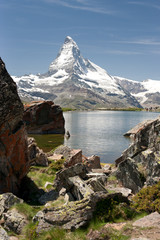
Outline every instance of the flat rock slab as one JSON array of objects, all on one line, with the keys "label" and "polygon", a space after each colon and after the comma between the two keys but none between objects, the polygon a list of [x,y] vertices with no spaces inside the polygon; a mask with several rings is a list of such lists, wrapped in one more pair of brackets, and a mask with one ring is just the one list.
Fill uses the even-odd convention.
[{"label": "flat rock slab", "polygon": [[157,212],[156,212],[149,214],[149,215],[142,218],[138,220],[133,223],[133,226],[138,227],[143,227],[141,228],[146,227],[144,228],[149,227],[155,227],[160,228],[160,214]]},{"label": "flat rock slab", "polygon": [[144,121],[138,124],[134,127],[124,134],[124,136],[130,136],[132,134],[136,134],[144,128],[146,127],[151,123],[155,121],[156,120],[144,120]]},{"label": "flat rock slab", "polygon": [[62,159],[63,159],[63,155],[61,154],[54,154],[50,156],[49,155],[48,160],[52,161],[56,161]]},{"label": "flat rock slab", "polygon": [[130,240],[152,240],[148,238],[143,238],[139,237],[141,238],[133,238]]},{"label": "flat rock slab", "polygon": [[123,223],[108,223],[103,227],[107,228],[111,228],[110,227],[116,230],[120,231],[126,224],[125,222]]}]

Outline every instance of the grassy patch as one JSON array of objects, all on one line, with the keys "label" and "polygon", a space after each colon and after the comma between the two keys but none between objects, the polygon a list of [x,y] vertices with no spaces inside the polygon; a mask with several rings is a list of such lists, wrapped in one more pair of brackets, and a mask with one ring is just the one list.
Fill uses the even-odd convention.
[{"label": "grassy patch", "polygon": [[32,219],[36,214],[37,212],[41,210],[41,207],[36,206],[32,206],[25,203],[20,203],[15,205],[11,208],[13,208],[18,210],[18,212],[22,213],[26,216],[28,220],[32,220]]},{"label": "grassy patch", "polygon": [[45,171],[43,172],[35,170],[32,167],[32,170],[28,173],[28,177],[32,179],[37,186],[37,187],[42,188],[44,188],[44,186],[47,181],[53,183],[54,179],[55,179],[55,171],[53,172],[52,170],[52,174],[50,173],[51,174],[47,174]]}]

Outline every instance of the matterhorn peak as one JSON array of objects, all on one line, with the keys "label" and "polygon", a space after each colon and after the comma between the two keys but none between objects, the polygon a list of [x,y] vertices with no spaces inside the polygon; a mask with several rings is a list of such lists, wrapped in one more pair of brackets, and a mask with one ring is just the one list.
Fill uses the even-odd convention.
[{"label": "matterhorn peak", "polygon": [[73,72],[73,70],[78,69],[78,73],[80,68],[80,71],[85,71],[85,61],[81,55],[78,46],[74,40],[69,36],[68,35],[65,39],[64,43],[61,48],[56,58],[51,64],[49,68],[49,71],[51,74],[56,72],[60,69],[62,69],[69,73]]},{"label": "matterhorn peak", "polygon": [[72,43],[72,44],[77,46],[76,42],[69,36],[67,36],[64,41],[64,44]]}]

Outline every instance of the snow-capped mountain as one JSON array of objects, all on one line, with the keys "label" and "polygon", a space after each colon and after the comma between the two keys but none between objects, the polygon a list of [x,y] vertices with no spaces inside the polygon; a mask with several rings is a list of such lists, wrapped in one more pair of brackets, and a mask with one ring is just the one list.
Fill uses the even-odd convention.
[{"label": "snow-capped mountain", "polygon": [[123,88],[127,91],[129,91],[139,102],[143,107],[151,107],[160,106],[160,81],[156,80],[147,79],[147,80],[140,82],[135,81],[123,78],[118,77],[114,77],[121,86]]},{"label": "snow-capped mountain", "polygon": [[120,80],[118,78],[110,76],[105,70],[93,63],[89,60],[83,58],[77,45],[69,35],[65,40],[55,60],[50,64],[48,72],[43,74],[35,75],[32,74],[19,77],[13,76],[14,81],[17,83],[19,93],[21,98],[26,101],[36,99],[47,99],[54,100],[55,103],[60,104],[65,107],[85,108],[89,108],[126,107],[133,106],[140,107],[139,103],[134,96],[131,95],[129,91],[125,87],[120,84]]}]

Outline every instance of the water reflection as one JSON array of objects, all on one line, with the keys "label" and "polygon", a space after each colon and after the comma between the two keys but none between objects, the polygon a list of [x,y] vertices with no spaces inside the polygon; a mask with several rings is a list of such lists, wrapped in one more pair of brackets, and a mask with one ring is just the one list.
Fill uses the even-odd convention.
[{"label": "water reflection", "polygon": [[64,135],[58,134],[47,134],[39,135],[41,134],[37,135],[33,134],[28,136],[33,137],[34,137],[36,141],[39,148],[43,149],[44,152],[48,152],[62,144],[64,144]]},{"label": "water reflection", "polygon": [[107,111],[96,111],[92,112],[64,112],[65,122],[65,129],[70,132],[71,136],[68,140],[66,139],[64,140],[64,144],[72,148],[81,148],[86,156],[95,154],[101,156],[101,162],[112,162],[121,155],[122,151],[127,148],[130,142],[129,138],[123,137],[123,134],[140,122],[146,119],[152,119],[156,118],[159,114],[158,113],[144,112]]}]

